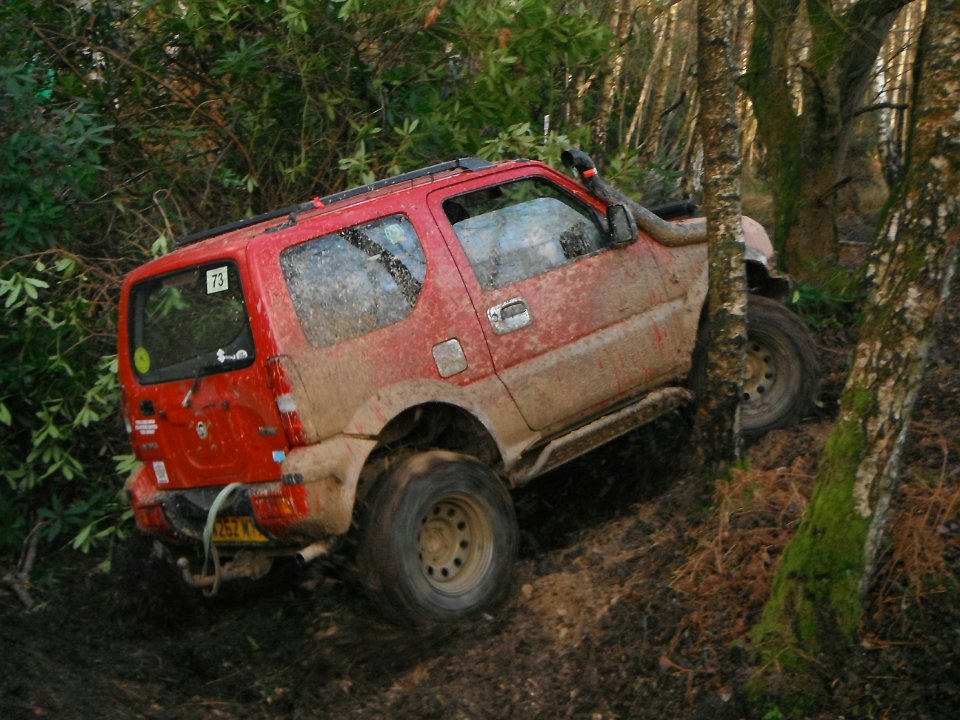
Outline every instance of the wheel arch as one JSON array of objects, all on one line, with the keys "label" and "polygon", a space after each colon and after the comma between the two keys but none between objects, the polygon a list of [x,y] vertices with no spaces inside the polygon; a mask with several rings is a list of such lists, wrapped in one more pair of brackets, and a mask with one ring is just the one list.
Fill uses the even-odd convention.
[{"label": "wheel arch", "polygon": [[[530,433],[512,403],[506,408],[496,404],[493,411],[501,413],[495,420],[485,413],[462,390],[439,383],[429,383],[430,387],[421,387],[419,381],[416,388],[408,387],[379,395],[374,412],[378,420],[375,432],[369,433],[375,444],[365,460],[358,479],[357,500],[362,499],[373,483],[389,469],[413,454],[433,450],[443,450],[476,458],[502,478],[507,465],[518,451],[495,432],[495,427],[517,437]],[[359,420],[369,429],[370,408],[365,422]]]},{"label": "wheel arch", "polygon": [[791,286],[790,280],[776,270],[775,250],[766,230],[759,222],[747,216],[742,216],[742,223],[744,234],[744,253],[747,284],[750,293],[783,302],[789,297]]},{"label": "wheel arch", "polygon": [[765,261],[755,258],[747,257],[745,261],[746,280],[749,293],[779,301],[784,302],[789,298],[791,284],[788,278],[770,271]]},{"label": "wheel arch", "polygon": [[416,451],[443,450],[472,456],[494,469],[502,470],[503,461],[501,450],[492,432],[473,409],[445,401],[428,401],[406,407],[384,425],[377,438],[377,445],[375,450],[403,445]]}]

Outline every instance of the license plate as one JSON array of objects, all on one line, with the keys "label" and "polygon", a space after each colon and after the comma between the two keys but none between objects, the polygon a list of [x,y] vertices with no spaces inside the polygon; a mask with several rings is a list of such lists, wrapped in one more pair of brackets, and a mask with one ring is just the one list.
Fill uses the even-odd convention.
[{"label": "license plate", "polygon": [[213,534],[213,541],[223,543],[261,543],[268,542],[268,538],[262,534],[254,524],[251,518],[246,516],[228,516],[218,518],[215,522]]}]

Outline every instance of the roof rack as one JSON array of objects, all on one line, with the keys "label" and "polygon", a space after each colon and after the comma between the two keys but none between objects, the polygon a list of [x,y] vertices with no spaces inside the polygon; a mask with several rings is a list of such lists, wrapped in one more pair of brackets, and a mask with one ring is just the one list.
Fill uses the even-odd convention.
[{"label": "roof rack", "polygon": [[299,213],[329,205],[345,199],[368,193],[383,188],[450,170],[462,169],[468,171],[476,171],[494,167],[494,163],[475,157],[463,157],[455,160],[443,162],[360,186],[295,205],[261,214],[216,227],[189,234],[175,241],[175,247],[181,247],[273,219],[287,216],[294,220]]}]

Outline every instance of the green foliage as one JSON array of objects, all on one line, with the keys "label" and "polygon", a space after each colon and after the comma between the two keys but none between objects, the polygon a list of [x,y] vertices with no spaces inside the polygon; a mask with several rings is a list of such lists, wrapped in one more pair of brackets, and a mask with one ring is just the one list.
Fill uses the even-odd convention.
[{"label": "green foliage", "polygon": [[856,273],[839,266],[831,273],[825,273],[824,280],[815,284],[803,282],[797,284],[794,288],[791,298],[792,307],[810,327],[817,328],[828,328],[842,326],[859,325],[862,316],[861,309],[865,296],[865,285],[861,273]]},{"label": "green foliage", "polygon": [[[45,47],[41,33],[28,30],[59,16],[55,4],[13,0],[0,6],[0,45],[4,59],[0,65],[0,355],[0,560],[17,555],[27,534],[36,527],[46,543],[65,543],[89,525],[96,526],[74,545],[85,551],[117,530],[99,534],[105,527],[119,528],[118,482],[108,478],[120,437],[116,412],[118,393],[113,335],[114,293],[119,274],[112,262],[86,260],[91,250],[109,247],[104,234],[114,207],[98,200],[109,188],[105,167],[113,149],[115,124],[94,99],[81,94],[56,57]],[[78,69],[91,61],[77,58]]]},{"label": "green foliage", "polygon": [[[112,107],[122,128],[113,151],[112,171],[136,163],[146,185],[163,190],[164,223],[171,223],[173,235],[431,163],[461,155],[525,150],[537,133],[511,144],[525,126],[540,126],[544,115],[561,116],[565,73],[591,68],[608,53],[609,28],[580,5],[558,12],[545,0],[497,0],[487,3],[427,3],[420,0],[285,0],[193,0],[188,3],[157,0],[120,15],[110,3],[94,3],[94,12],[69,33],[100,46],[105,61],[95,71],[99,82],[87,85],[104,108]],[[48,27],[51,36],[64,35],[64,30]]]},{"label": "green foliage", "polygon": [[636,150],[620,149],[617,153],[606,159],[603,166],[604,173],[608,181],[620,187],[627,193],[636,197],[648,206],[652,206],[669,201],[681,199],[682,183],[683,174],[668,163],[642,161],[640,152]]},{"label": "green foliage", "polygon": [[100,170],[100,149],[110,142],[107,133],[110,128],[85,102],[75,101],[57,105],[52,100],[53,71],[36,63],[0,67],[0,245],[9,252],[22,253],[50,247],[58,234],[76,220],[70,211],[71,204],[88,198],[98,185],[97,174]]},{"label": "green foliage", "polygon": [[114,526],[114,519],[121,515],[117,497],[118,483],[102,479],[109,472],[118,441],[116,357],[98,355],[105,343],[97,339],[113,335],[112,315],[99,313],[105,303],[97,288],[104,274],[73,255],[58,250],[9,262],[0,269],[0,352],[5,360],[0,367],[0,423],[4,425],[0,449],[0,469],[4,478],[0,488],[0,556],[14,554],[33,525],[42,521],[42,538],[53,543],[62,541],[91,526],[73,545],[86,551],[97,541],[113,533],[93,526]]}]

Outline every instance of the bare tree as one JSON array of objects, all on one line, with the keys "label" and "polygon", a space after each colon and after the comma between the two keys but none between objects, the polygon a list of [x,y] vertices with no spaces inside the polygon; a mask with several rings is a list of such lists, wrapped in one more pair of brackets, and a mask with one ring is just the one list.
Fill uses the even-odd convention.
[{"label": "bare tree", "polygon": [[946,0],[928,5],[915,70],[912,128],[905,174],[894,208],[878,236],[868,265],[871,293],[851,372],[842,395],[840,413],[826,446],[811,500],[796,534],[784,552],[763,617],[753,633],[767,668],[760,686],[767,690],[774,686],[794,700],[809,696],[819,666],[841,659],[857,633],[863,610],[863,599],[876,564],[888,508],[898,478],[901,450],[934,335],[937,316],[948,293],[960,251],[960,30],[960,0]]},{"label": "bare tree", "polygon": [[601,85],[598,111],[593,124],[594,144],[602,149],[606,144],[609,126],[613,115],[617,97],[621,94],[621,86],[626,60],[626,47],[636,11],[636,0],[614,0],[610,23],[613,47],[613,52],[609,67]]},{"label": "bare tree", "polygon": [[794,275],[813,278],[830,268],[837,252],[837,235],[834,209],[838,191],[851,180],[846,167],[857,119],[864,111],[863,100],[877,56],[898,12],[909,0],[805,0],[755,0],[754,25],[748,70],[743,83],[752,100],[759,137],[765,149],[774,207],[774,243]]}]

